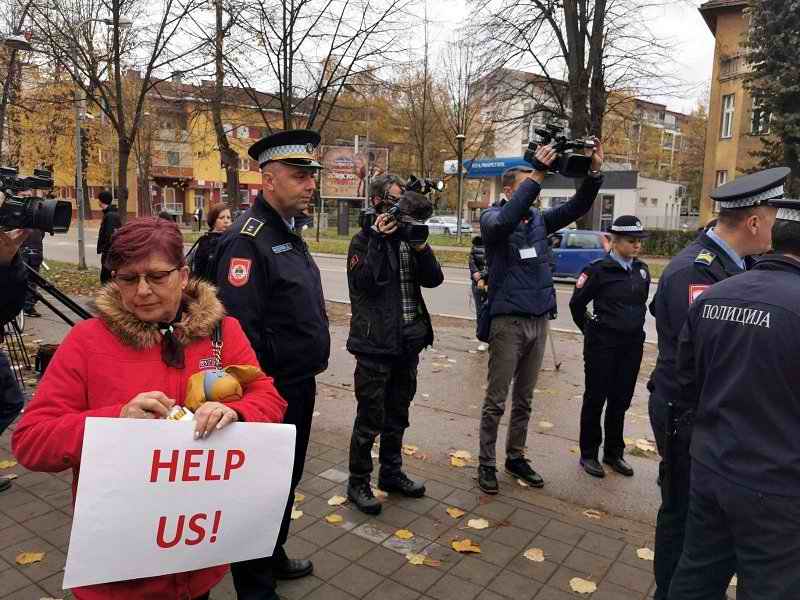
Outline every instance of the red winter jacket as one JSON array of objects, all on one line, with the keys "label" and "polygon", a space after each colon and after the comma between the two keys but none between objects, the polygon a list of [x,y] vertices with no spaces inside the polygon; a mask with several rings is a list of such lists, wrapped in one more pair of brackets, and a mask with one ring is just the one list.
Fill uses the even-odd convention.
[{"label": "red winter jacket", "polygon": [[[118,292],[113,284],[101,290],[96,301],[99,317],[79,323],[67,335],[52,359],[34,397],[28,406],[12,437],[12,449],[20,464],[33,471],[57,472],[73,468],[73,499],[76,493],[86,417],[119,417],[123,406],[139,393],[158,390],[183,405],[188,378],[199,370],[213,367],[213,355],[210,338],[214,325],[221,320],[223,324],[222,366],[234,364],[258,365],[255,355],[237,320],[226,316],[212,286],[193,280],[186,288],[184,318],[175,326],[176,336],[184,347],[186,367],[181,370],[168,367],[161,361],[160,335],[154,326],[140,321],[122,308]],[[206,593],[222,579],[228,567],[224,565],[190,572],[79,588],[72,590],[77,600],[191,600]],[[230,405],[242,421],[282,423],[286,406],[269,377],[265,375],[248,385],[242,398]]]}]

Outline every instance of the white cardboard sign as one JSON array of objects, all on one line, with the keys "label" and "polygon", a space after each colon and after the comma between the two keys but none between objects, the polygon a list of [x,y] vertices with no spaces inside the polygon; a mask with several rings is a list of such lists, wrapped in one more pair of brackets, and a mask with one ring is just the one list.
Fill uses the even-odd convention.
[{"label": "white cardboard sign", "polygon": [[193,440],[194,423],[157,420],[90,418],[86,421],[78,489],[64,579],[64,589],[180,572],[272,555],[290,487],[295,437],[295,426],[258,423],[234,423],[202,440]]}]

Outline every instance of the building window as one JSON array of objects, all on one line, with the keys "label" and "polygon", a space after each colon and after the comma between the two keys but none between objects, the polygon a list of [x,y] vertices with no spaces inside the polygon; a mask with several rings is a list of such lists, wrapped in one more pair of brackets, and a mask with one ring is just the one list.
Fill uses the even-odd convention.
[{"label": "building window", "polygon": [[674,142],[674,135],[670,132],[664,131],[662,139],[662,147],[665,149],[672,149]]},{"label": "building window", "polygon": [[198,207],[204,207],[205,203],[204,198],[204,192],[201,190],[196,190],[195,193],[195,206]]},{"label": "building window", "polygon": [[236,130],[236,137],[240,139],[247,139],[249,136],[249,127],[247,126],[239,126]]},{"label": "building window", "polygon": [[723,186],[727,181],[727,170],[716,170],[715,187]]},{"label": "building window", "polygon": [[642,207],[646,207],[647,205],[647,200],[649,200],[645,197],[640,197],[639,200],[639,205]]},{"label": "building window", "polygon": [[244,171],[248,171],[251,169],[250,160],[249,158],[241,158],[240,156],[239,161],[239,170]]},{"label": "building window", "polygon": [[167,151],[166,153],[168,165],[171,166],[180,166],[180,153],[175,151]]},{"label": "building window", "polygon": [[658,198],[652,198],[650,199],[651,207],[657,207],[658,205]]},{"label": "building window", "polygon": [[751,135],[764,135],[769,133],[771,114],[767,110],[762,107],[762,102],[754,98],[753,101],[752,111],[751,130]]},{"label": "building window", "polygon": [[734,106],[735,94],[730,94],[722,97],[722,117],[720,138],[731,138],[733,134],[734,118]]},{"label": "building window", "polygon": [[556,208],[561,206],[565,204],[570,201],[571,197],[550,197],[550,201],[549,208]]},{"label": "building window", "polygon": [[600,227],[602,231],[607,231],[613,222],[614,216],[615,195],[603,194],[601,197],[601,218]]}]

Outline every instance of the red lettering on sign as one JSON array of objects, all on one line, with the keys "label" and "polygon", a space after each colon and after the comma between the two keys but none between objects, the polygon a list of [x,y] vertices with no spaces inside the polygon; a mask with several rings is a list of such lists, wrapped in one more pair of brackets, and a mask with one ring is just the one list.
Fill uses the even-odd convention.
[{"label": "red lettering on sign", "polygon": [[213,464],[215,453],[213,449],[208,451],[208,460],[206,465],[205,478],[206,481],[216,481],[221,479],[221,475],[212,473],[213,468]]},{"label": "red lettering on sign", "polygon": [[228,450],[226,460],[224,474],[224,479],[228,480],[232,471],[241,467],[245,461],[245,455],[243,451],[239,450]]},{"label": "red lettering on sign", "polygon": [[185,456],[185,460],[183,468],[182,481],[200,481],[200,475],[191,475],[190,470],[201,465],[199,461],[195,463],[192,459],[193,457],[202,455],[204,451],[200,449],[191,449],[186,451]]},{"label": "red lettering on sign", "polygon": [[[205,513],[196,513],[187,519],[187,515],[178,515],[174,534],[170,540],[165,539],[168,517],[163,515],[159,518],[156,543],[160,548],[169,549],[179,544],[183,538],[183,544],[189,546],[198,545],[206,539],[206,534],[209,532],[208,543],[215,543],[218,537],[221,520],[221,509],[214,512],[210,533],[207,527],[209,516]],[[189,535],[193,534],[193,538],[188,536],[184,539],[184,528],[188,523]]]},{"label": "red lettering on sign", "polygon": [[184,450],[182,455],[180,450],[171,450],[171,458],[167,461],[161,461],[161,450],[156,449],[153,453],[149,482],[153,483],[158,482],[161,471],[168,471],[168,482],[185,482],[229,480],[233,471],[242,468],[246,459],[244,451],[237,449],[227,450],[222,473],[214,472],[215,450],[190,449]]},{"label": "red lettering on sign", "polygon": [[153,452],[153,459],[151,469],[150,482],[156,482],[158,478],[158,472],[160,469],[167,468],[169,469],[169,481],[174,482],[176,478],[177,469],[179,454],[179,450],[173,450],[171,459],[167,462],[160,462],[161,452],[158,448]]},{"label": "red lettering on sign", "polygon": [[157,545],[162,548],[171,548],[178,544],[182,535],[185,519],[185,515],[180,515],[177,522],[175,535],[171,541],[166,541],[164,537],[167,521],[167,517],[165,516],[160,517],[158,526],[158,530],[156,540]]}]

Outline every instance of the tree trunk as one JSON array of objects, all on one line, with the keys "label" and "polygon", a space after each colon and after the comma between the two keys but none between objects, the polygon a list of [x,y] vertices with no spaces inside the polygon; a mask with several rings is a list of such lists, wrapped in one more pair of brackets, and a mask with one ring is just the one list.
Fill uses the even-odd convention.
[{"label": "tree trunk", "polygon": [[119,161],[117,166],[118,170],[118,181],[117,194],[119,214],[122,223],[126,222],[128,207],[128,164],[131,151],[131,146],[129,141],[122,135],[118,133],[118,149]]}]

